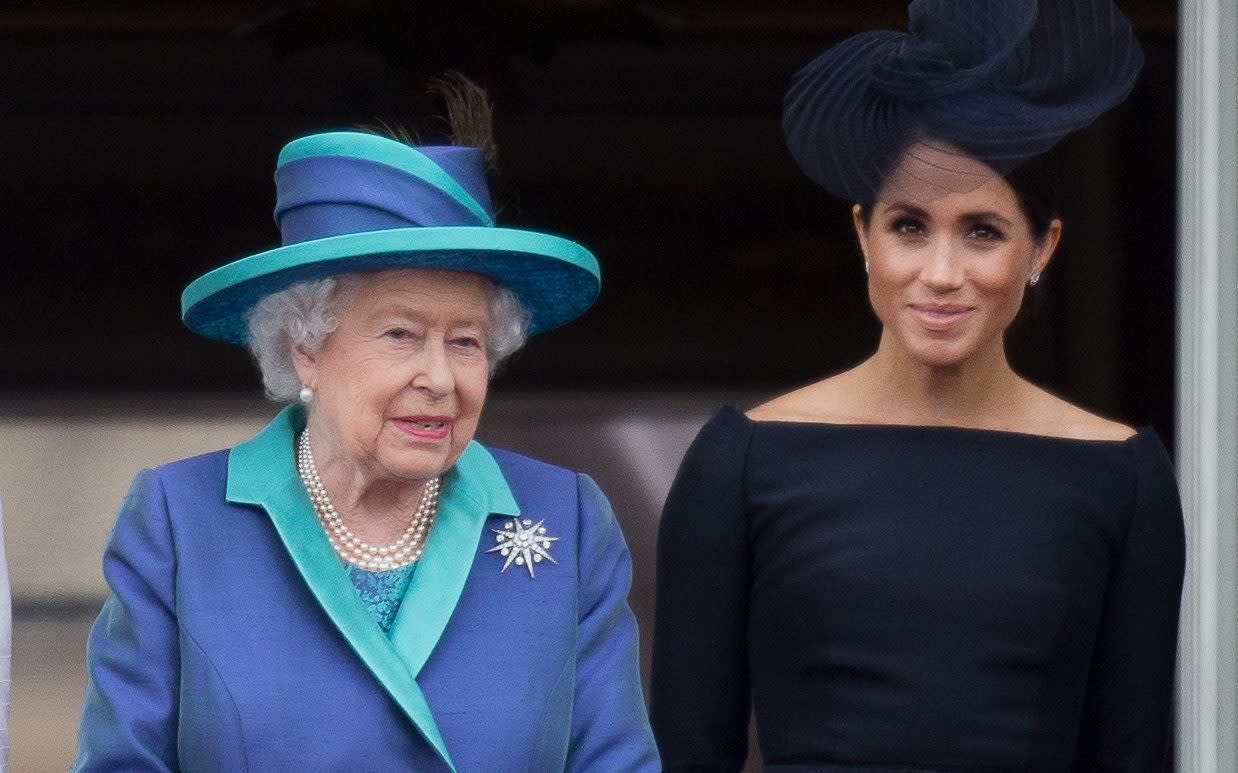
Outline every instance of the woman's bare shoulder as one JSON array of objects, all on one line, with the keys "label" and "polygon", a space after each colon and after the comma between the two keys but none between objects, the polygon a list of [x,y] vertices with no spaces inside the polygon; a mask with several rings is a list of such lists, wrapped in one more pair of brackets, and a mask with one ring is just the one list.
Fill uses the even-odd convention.
[{"label": "woman's bare shoulder", "polygon": [[851,371],[846,371],[780,395],[750,409],[744,414],[752,421],[810,422],[825,423],[848,423],[856,421],[856,413],[851,407],[853,388]]},{"label": "woman's bare shoulder", "polygon": [[1088,411],[1042,388],[1032,386],[1032,401],[1036,426],[1030,429],[1034,433],[1083,440],[1124,441],[1137,434],[1137,430],[1130,426]]}]

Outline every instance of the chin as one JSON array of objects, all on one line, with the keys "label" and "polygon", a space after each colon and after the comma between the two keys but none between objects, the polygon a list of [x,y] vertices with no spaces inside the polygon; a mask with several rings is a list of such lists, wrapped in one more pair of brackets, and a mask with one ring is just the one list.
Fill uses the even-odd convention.
[{"label": "chin", "polygon": [[451,463],[446,454],[412,451],[400,451],[389,455],[387,459],[383,460],[383,466],[394,477],[404,480],[421,482],[442,474],[450,468]]},{"label": "chin", "polygon": [[956,367],[965,363],[975,352],[975,348],[964,341],[922,340],[913,343],[907,350],[912,359],[927,367],[945,369]]}]

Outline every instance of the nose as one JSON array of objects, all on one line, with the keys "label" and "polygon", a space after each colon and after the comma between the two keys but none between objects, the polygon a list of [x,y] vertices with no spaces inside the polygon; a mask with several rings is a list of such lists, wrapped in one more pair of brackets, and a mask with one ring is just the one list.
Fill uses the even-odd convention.
[{"label": "nose", "polygon": [[412,382],[413,387],[435,397],[442,397],[450,394],[454,387],[454,377],[447,357],[446,342],[442,336],[428,336]]},{"label": "nose", "polygon": [[923,284],[935,292],[946,292],[956,289],[962,285],[963,277],[963,266],[950,239],[940,235],[933,243],[925,255],[925,261],[921,267],[920,280]]}]

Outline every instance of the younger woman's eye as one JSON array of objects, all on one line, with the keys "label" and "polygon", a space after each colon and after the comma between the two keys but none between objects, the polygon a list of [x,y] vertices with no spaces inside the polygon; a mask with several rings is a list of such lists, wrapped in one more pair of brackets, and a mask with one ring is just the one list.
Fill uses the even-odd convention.
[{"label": "younger woman's eye", "polygon": [[897,234],[907,236],[915,236],[922,235],[924,231],[922,222],[914,218],[906,217],[898,218],[891,222],[890,226],[890,230]]},{"label": "younger woman's eye", "polygon": [[993,226],[983,223],[979,223],[972,226],[968,232],[968,236],[983,241],[1000,241],[1004,239],[1004,235],[1001,230]]}]

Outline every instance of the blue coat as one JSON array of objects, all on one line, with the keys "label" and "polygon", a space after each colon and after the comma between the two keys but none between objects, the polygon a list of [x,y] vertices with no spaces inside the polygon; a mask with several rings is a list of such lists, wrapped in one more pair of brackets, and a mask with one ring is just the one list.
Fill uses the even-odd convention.
[{"label": "blue coat", "polygon": [[[111,593],[90,635],[87,652],[89,675],[75,770],[298,771],[657,771],[659,766],[640,691],[636,623],[627,603],[631,558],[605,496],[589,477],[472,442],[445,478],[439,513],[388,639],[370,616],[326,540],[293,466],[293,438],[305,420],[300,410],[290,407],[254,438],[229,450],[184,460],[140,473],[125,499],[103,560]],[[534,575],[486,550],[496,544],[493,530],[515,515],[546,522],[556,563],[536,563]]]}]

